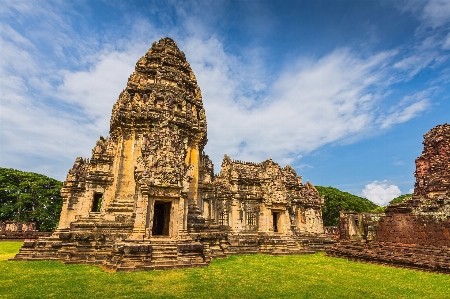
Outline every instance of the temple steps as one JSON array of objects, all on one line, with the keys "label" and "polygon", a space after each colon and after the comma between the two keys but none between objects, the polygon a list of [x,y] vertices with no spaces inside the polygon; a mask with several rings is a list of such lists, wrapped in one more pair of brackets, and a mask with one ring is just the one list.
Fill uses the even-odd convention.
[{"label": "temple steps", "polygon": [[[158,270],[177,269],[208,266],[209,259],[205,257],[204,246],[200,244],[192,245],[193,244],[192,240],[178,240],[157,237],[153,238],[146,242],[136,243],[133,244],[137,244],[144,246],[149,246],[152,250],[147,253],[142,253],[124,254],[119,260],[109,261],[110,264],[105,267],[118,271],[123,272],[141,270]],[[130,242],[130,246],[134,246]]]},{"label": "temple steps", "polygon": [[107,213],[133,213],[135,204],[134,199],[115,198],[110,204],[107,208]]},{"label": "temple steps", "polygon": [[[108,271],[124,271],[177,269],[207,266],[212,258],[221,258],[236,254],[256,254],[260,253],[274,255],[306,254],[322,251],[331,244],[329,240],[320,235],[290,235],[249,232],[238,234],[225,234],[221,231],[204,233],[195,237],[200,239],[194,241],[189,234],[180,239],[176,239],[162,236],[144,240],[126,239],[126,235],[116,234],[116,227],[109,231],[109,235],[101,241],[97,240],[104,230],[90,226],[94,223],[84,219],[71,224],[74,226],[70,232],[61,231],[48,238],[32,241],[24,245],[15,260],[62,260],[69,264],[83,263],[97,265]],[[107,221],[104,221],[95,225],[104,225]],[[123,240],[119,244],[116,240]],[[98,217],[95,213],[92,217]]]},{"label": "temple steps", "polygon": [[278,233],[244,233],[240,235],[233,235],[228,237],[228,242],[227,246],[223,246],[225,255],[234,254],[263,253],[273,255],[308,254],[323,251],[334,244],[334,241],[325,236],[319,235],[286,235]]}]

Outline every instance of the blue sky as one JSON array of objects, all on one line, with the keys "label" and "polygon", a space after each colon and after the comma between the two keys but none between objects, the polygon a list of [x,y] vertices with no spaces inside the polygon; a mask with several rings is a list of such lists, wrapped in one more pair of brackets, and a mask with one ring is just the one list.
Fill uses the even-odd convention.
[{"label": "blue sky", "polygon": [[414,184],[414,160],[422,151],[422,135],[438,124],[449,123],[450,117],[450,0],[408,1],[80,1],[5,1],[0,6],[0,166],[42,173],[62,181],[77,156],[89,157],[99,135],[108,135],[111,110],[139,58],[144,55],[153,42],[167,36],[175,40],[191,64],[201,89],[208,122],[208,143],[205,150],[213,160],[218,173],[224,153],[235,159],[259,162],[271,158],[282,165],[289,163],[302,177],[316,185],[332,186],[366,197],[379,204],[384,204],[397,195],[410,192]]}]

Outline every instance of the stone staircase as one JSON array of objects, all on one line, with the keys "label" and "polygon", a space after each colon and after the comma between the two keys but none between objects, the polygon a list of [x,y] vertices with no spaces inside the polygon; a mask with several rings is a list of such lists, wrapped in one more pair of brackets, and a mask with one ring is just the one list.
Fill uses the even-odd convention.
[{"label": "stone staircase", "polygon": [[127,239],[127,232],[131,233],[133,223],[125,223],[101,220],[99,213],[91,213],[88,217],[80,219],[73,223],[70,231],[59,231],[50,237],[37,240],[26,241],[15,260],[61,260],[67,263],[84,263],[97,265],[106,270],[116,271],[157,270],[175,269],[207,266],[212,258],[221,258],[235,254],[255,254],[259,253],[275,255],[306,254],[324,250],[334,242],[325,236],[298,235],[290,236],[279,234],[269,234],[248,232],[234,235],[212,230],[206,233],[182,236],[176,239],[165,237],[154,237],[150,239],[142,240]]},{"label": "stone staircase", "polygon": [[122,198],[118,197],[120,198],[115,198],[109,205],[106,210],[107,210],[107,213],[118,214],[130,216],[132,216],[134,212],[134,207],[135,203],[133,198]]},{"label": "stone staircase", "polygon": [[[288,247],[288,238],[282,235],[276,234],[271,235],[266,235],[260,236],[259,241],[259,252],[261,253],[273,255],[286,255],[291,253]],[[295,242],[289,244],[291,249],[295,248],[296,249]]]},{"label": "stone staircase", "polygon": [[158,239],[154,239],[151,243],[152,249],[152,261],[153,269],[158,270],[173,269],[179,264],[178,257],[177,241],[168,239],[162,240]]},{"label": "stone staircase", "polygon": [[227,235],[226,244],[221,244],[221,247],[225,255],[236,254],[249,254],[260,253],[274,255],[305,254],[322,251],[331,246],[336,242],[325,235],[290,235],[267,233],[241,233],[243,234]]},{"label": "stone staircase", "polygon": [[59,249],[61,248],[59,239],[51,236],[50,237],[40,238],[37,240],[25,240],[18,254],[10,260],[61,260],[58,254]]},{"label": "stone staircase", "polygon": [[124,243],[115,250],[108,261],[104,264],[105,268],[122,272],[126,272],[140,270],[161,270],[208,266],[209,262],[204,253],[204,247],[201,243],[193,244],[192,240],[180,240],[156,237],[144,242],[130,242]]},{"label": "stone staircase", "polygon": [[228,243],[224,250],[224,255],[237,254],[254,254],[259,253],[259,235],[256,233],[246,233],[244,234],[229,234],[227,239]]}]

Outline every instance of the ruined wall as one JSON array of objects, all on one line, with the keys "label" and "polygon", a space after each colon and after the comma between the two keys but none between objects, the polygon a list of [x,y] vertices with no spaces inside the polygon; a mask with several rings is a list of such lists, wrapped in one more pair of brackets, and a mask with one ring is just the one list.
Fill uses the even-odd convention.
[{"label": "ruined wall", "polygon": [[26,222],[0,221],[0,240],[15,240],[34,239],[38,239],[39,237],[43,237],[51,235],[51,232],[41,232],[36,230],[36,223],[32,222]]},{"label": "ruined wall", "polygon": [[381,220],[386,215],[383,213],[361,213],[341,211],[340,216],[338,223],[339,237],[342,240],[361,240],[370,241],[375,239],[376,237],[377,230],[380,225]]},{"label": "ruined wall", "polygon": [[415,198],[419,196],[430,198],[436,198],[445,196],[450,198],[450,125],[447,124],[437,126],[424,135],[424,140],[423,142],[424,148],[421,156],[416,159],[416,168],[415,175],[416,179],[414,191]]},{"label": "ruined wall", "polygon": [[22,222],[4,221],[6,222],[0,221],[0,232],[7,231],[15,232],[20,231],[36,231],[36,223],[34,222]]},{"label": "ruined wall", "polygon": [[388,208],[386,212],[386,216],[381,219],[376,232],[376,241],[381,242],[389,242],[407,244],[432,245],[435,246],[445,246],[450,247],[450,200],[441,200],[441,201],[419,206],[417,202],[411,201],[408,206],[393,206]]},{"label": "ruined wall", "polygon": [[416,180],[413,198],[401,203],[389,205],[384,214],[374,225],[373,236],[370,240],[361,229],[360,225],[354,223],[356,219],[361,219],[363,214],[346,215],[340,218],[340,229],[341,237],[340,242],[331,248],[327,249],[327,254],[339,257],[401,266],[450,273],[450,125],[444,124],[431,129],[424,137],[424,148],[421,156],[416,159]]}]

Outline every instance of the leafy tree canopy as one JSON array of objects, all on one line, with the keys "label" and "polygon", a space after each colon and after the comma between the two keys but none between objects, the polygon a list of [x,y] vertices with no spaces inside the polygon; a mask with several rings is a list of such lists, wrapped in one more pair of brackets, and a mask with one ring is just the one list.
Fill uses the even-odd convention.
[{"label": "leafy tree canopy", "polygon": [[389,204],[393,204],[400,203],[408,199],[412,198],[413,194],[405,194],[401,195],[393,199],[389,202]]},{"label": "leafy tree canopy", "polygon": [[325,226],[334,226],[338,224],[338,220],[340,211],[366,212],[375,211],[379,206],[367,199],[340,190],[336,188],[331,187],[315,186],[321,196],[324,196],[325,200],[323,211],[323,220]]},{"label": "leafy tree canopy", "polygon": [[60,195],[60,191],[62,187],[62,183],[46,176],[30,172],[25,172],[13,169],[4,168],[0,168],[0,221],[36,222],[37,228],[41,231],[51,231],[55,229],[58,223],[62,206],[62,199]]}]

